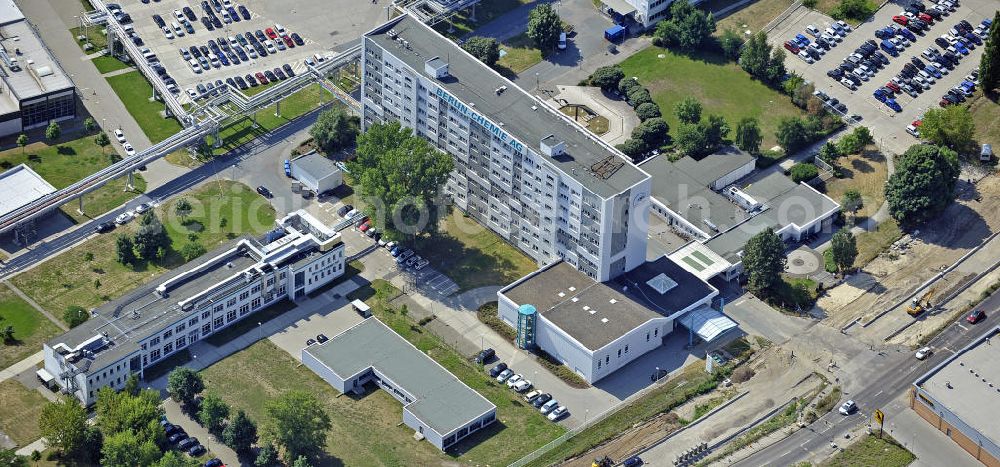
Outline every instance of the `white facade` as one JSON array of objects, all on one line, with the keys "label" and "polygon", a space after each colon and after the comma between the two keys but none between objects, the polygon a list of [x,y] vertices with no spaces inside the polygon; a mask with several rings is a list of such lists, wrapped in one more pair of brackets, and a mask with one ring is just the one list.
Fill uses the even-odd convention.
[{"label": "white facade", "polygon": [[[302,210],[277,222],[285,231],[284,236],[263,246],[245,238],[231,248],[214,253],[214,257],[161,283],[155,290],[133,297],[132,303],[122,303],[117,311],[110,304],[81,326],[49,341],[43,347],[46,370],[53,375],[64,392],[71,393],[87,406],[96,402],[97,390],[105,386],[121,389],[130,375],[137,374],[142,378],[144,369],[198,341],[225,329],[248,316],[283,299],[301,297],[342,275],[344,270],[344,247],[338,236]],[[192,287],[194,283],[205,288],[200,293],[186,294],[173,302],[171,295],[177,287]],[[248,255],[254,258],[247,267],[233,268],[232,264]],[[219,281],[201,284],[200,277],[212,270]],[[119,312],[123,316],[107,316]]]},{"label": "white facade", "polygon": [[[516,134],[509,134],[503,124],[478,113],[475,102],[463,102],[443,87],[435,76],[448,72],[448,64],[438,57],[430,58],[422,71],[411,66],[395,55],[409,52],[383,47],[367,37],[363,40],[363,128],[378,122],[398,121],[455,158],[455,168],[444,189],[458,207],[537,261],[540,265],[563,259],[596,280],[608,280],[645,261],[646,243],[645,227],[648,213],[650,183],[647,177],[611,196],[599,196],[580,181],[583,174],[566,173],[549,159],[561,156],[562,142],[555,137],[548,141],[528,141]],[[546,104],[536,100],[535,112],[551,112],[553,129],[566,125],[577,127],[556,110],[540,108]],[[497,94],[521,92],[515,85],[483,65],[477,73],[488,74],[491,80],[507,83]],[[459,53],[476,60],[458,48],[450,54],[453,61]],[[617,151],[607,146],[608,156],[617,155]],[[598,144],[605,144],[590,136]]]}]

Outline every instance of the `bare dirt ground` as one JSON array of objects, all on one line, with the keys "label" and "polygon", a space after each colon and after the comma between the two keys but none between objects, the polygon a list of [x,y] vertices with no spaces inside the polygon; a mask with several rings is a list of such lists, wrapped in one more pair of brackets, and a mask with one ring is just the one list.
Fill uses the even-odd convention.
[{"label": "bare dirt ground", "polygon": [[[963,180],[959,184],[960,193],[959,200],[953,204],[935,221],[925,224],[920,230],[904,236],[891,249],[868,264],[862,271],[843,284],[828,291],[817,303],[818,311],[826,315],[825,324],[839,328],[859,319],[866,321],[894,304],[985,240],[1000,227],[1000,178],[989,176],[972,185]],[[969,279],[968,271],[957,270],[935,286],[936,296],[943,296]]]}]

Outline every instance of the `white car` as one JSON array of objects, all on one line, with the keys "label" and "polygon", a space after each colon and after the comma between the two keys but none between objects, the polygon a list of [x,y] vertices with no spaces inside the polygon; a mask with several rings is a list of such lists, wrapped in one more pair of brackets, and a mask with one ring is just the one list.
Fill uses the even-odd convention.
[{"label": "white car", "polygon": [[115,137],[118,142],[123,144],[127,141],[125,137],[124,132],[120,129],[115,129],[113,133]]},{"label": "white car", "polygon": [[130,143],[126,142],[122,145],[126,155],[131,156],[135,156],[136,152],[134,148]]},{"label": "white car", "polygon": [[560,405],[556,399],[551,399],[551,400],[542,405],[539,409],[543,415],[547,414],[553,411],[553,410]]},{"label": "white car", "polygon": [[811,24],[805,27],[806,31],[811,35],[815,37],[819,37],[820,33],[820,30],[813,25]]},{"label": "white car", "polygon": [[192,100],[196,100],[200,97],[198,93],[198,92],[191,88],[188,88],[186,91],[188,95]]},{"label": "white car", "polygon": [[164,26],[163,28],[162,26],[162,31],[166,38],[171,40],[175,37],[172,31],[166,26]]},{"label": "white car", "polygon": [[173,10],[174,17],[183,22],[185,20],[185,16],[181,10],[180,9],[177,9]]},{"label": "white car", "polygon": [[841,20],[840,20],[836,22],[834,26],[841,30],[848,32],[852,32],[852,28],[845,22]]},{"label": "white car", "polygon": [[550,421],[555,421],[559,419],[568,414],[568,409],[564,406],[559,406],[548,414],[547,417]]},{"label": "white car", "polygon": [[852,91],[856,89],[854,82],[846,78],[840,78],[840,83]]},{"label": "white car", "polygon": [[[913,125],[908,125],[906,128],[906,132],[917,138],[919,138],[919,132],[915,126]],[[923,359],[920,352],[925,349],[922,349],[917,352],[917,358],[919,359]]]},{"label": "white car", "polygon": [[523,378],[524,377],[520,374],[516,374],[512,376],[511,376],[507,379],[506,383],[509,388],[513,388],[515,384]]},{"label": "white car", "polygon": [[142,203],[135,207],[135,214],[138,215],[143,214],[148,211],[152,208],[152,204],[150,203]]},{"label": "white car", "polygon": [[915,357],[919,360],[923,360],[929,356],[933,353],[933,350],[929,347],[924,347],[920,349],[915,353]]},{"label": "white car", "polygon": [[824,29],[824,33],[830,37],[835,41],[838,42],[842,41],[842,32],[838,31],[833,28],[828,28]]},{"label": "white car", "polygon": [[517,392],[521,393],[529,389],[533,386],[529,380],[525,379],[521,379],[514,384],[513,389]]},{"label": "white car", "polygon": [[841,405],[838,410],[841,414],[846,416],[851,414],[856,408],[856,403],[852,400],[848,400]]},{"label": "white car", "polygon": [[514,375],[513,371],[509,369],[507,369],[503,371],[496,377],[496,381],[499,383],[503,383],[507,381],[508,379]]},{"label": "white car", "polygon": [[134,213],[127,211],[122,213],[115,218],[115,223],[121,225],[126,223],[130,221],[134,218]]},{"label": "white car", "polygon": [[796,55],[805,62],[809,64],[815,63],[813,59],[809,54],[804,51],[801,51]]}]

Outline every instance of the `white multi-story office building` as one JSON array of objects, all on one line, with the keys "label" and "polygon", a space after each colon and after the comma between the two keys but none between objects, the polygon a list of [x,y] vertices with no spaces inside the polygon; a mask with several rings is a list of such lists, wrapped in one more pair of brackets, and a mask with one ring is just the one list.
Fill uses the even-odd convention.
[{"label": "white multi-story office building", "polygon": [[117,300],[93,310],[89,320],[44,344],[44,369],[39,376],[56,384],[65,392],[71,394],[87,405],[95,403],[98,389],[105,386],[120,390],[131,375],[143,376],[144,370],[199,340],[226,329],[256,312],[285,299],[298,299],[342,275],[344,271],[344,246],[338,233],[326,227],[306,212],[297,211],[278,221],[277,226],[260,241],[252,238],[242,238],[197,259]]},{"label": "white multi-story office building", "polygon": [[[634,23],[645,29],[653,27],[660,21],[666,19],[669,13],[669,9],[674,0],[601,0],[601,10],[610,15],[618,22],[626,24]],[[700,4],[702,0],[692,0],[688,3]]]},{"label": "white multi-story office building", "polygon": [[445,188],[457,206],[543,265],[562,259],[595,280],[607,281],[645,262],[647,217],[649,208],[650,177],[614,149],[542,101],[536,99],[432,29],[406,14],[367,33],[363,39],[363,128],[375,123],[397,121],[453,157],[456,166]]}]

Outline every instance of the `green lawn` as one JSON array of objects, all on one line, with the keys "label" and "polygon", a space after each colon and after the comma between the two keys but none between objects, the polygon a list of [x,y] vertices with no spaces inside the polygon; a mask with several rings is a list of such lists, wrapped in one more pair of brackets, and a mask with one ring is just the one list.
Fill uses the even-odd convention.
[{"label": "green lawn", "polygon": [[768,300],[771,304],[790,311],[807,311],[811,309],[818,297],[816,289],[817,283],[811,279],[805,278],[798,278],[785,275],[782,275],[782,280],[778,285],[768,292]]},{"label": "green lawn", "polygon": [[453,209],[451,214],[443,220],[437,234],[419,239],[416,244],[416,251],[430,261],[436,269],[447,272],[463,291],[487,285],[505,285],[536,270],[538,265],[531,259],[470,217],[466,217],[459,209]]},{"label": "green lawn", "polygon": [[[18,147],[0,152],[0,168],[5,169],[24,163],[29,166],[57,189],[64,188],[97,171],[111,164],[111,159],[116,154],[111,146],[103,148],[94,143],[94,135],[75,134],[64,134],[58,143],[52,144],[48,141],[38,141],[28,144],[23,150]],[[117,179],[84,197],[85,212],[91,215],[98,215],[122,204],[145,190],[146,182],[140,175],[136,175],[132,192],[124,192],[125,179]],[[63,212],[75,220],[80,221],[86,218],[77,212],[78,204],[75,200],[63,206]]]},{"label": "green lawn", "polygon": [[[510,11],[524,4],[530,3],[532,0],[483,0],[476,5],[475,10],[476,22],[469,20],[470,10],[464,10],[452,17],[451,21],[446,21],[439,23],[434,27],[438,32],[451,38],[458,38],[472,31],[480,25],[483,25]],[[452,32],[448,32],[450,22],[454,25]]]},{"label": "green lawn", "polygon": [[163,118],[160,113],[165,107],[162,102],[150,100],[153,92],[153,88],[141,73],[137,71],[105,78],[118,95],[129,112],[147,136],[154,144],[161,141],[181,130],[181,125],[173,118]]},{"label": "green lawn", "polygon": [[139,223],[133,222],[117,229],[115,233],[97,236],[66,252],[12,278],[11,282],[47,310],[60,317],[67,307],[75,305],[90,309],[123,295],[166,271],[183,263],[177,251],[189,240],[189,234],[209,251],[220,243],[244,233],[261,234],[273,227],[274,209],[250,188],[234,182],[211,182],[185,196],[194,207],[194,211],[183,221],[173,213],[173,199],[157,211],[172,241],[171,250],[164,260],[156,262],[142,262],[134,270],[118,263],[115,257],[115,239],[118,233],[131,233]]},{"label": "green lawn", "polygon": [[1000,106],[997,102],[982,96],[982,93],[977,93],[978,97],[970,104],[970,109],[972,113],[976,128],[975,135],[975,139],[977,143],[982,144],[987,143],[992,145],[995,155],[1000,149],[1000,120]]},{"label": "green lawn", "polygon": [[805,115],[802,111],[794,106],[787,97],[753,79],[734,62],[727,61],[718,55],[708,52],[692,56],[679,55],[666,49],[651,46],[624,60],[621,65],[626,77],[638,77],[639,82],[649,89],[655,102],[660,106],[672,132],[676,131],[678,121],[673,111],[675,104],[687,97],[694,97],[704,105],[703,115],[716,114],[723,115],[732,129],[742,117],[756,117],[759,121],[763,136],[762,149],[776,145],[774,134],[779,120],[784,117]]},{"label": "green lawn", "polygon": [[0,345],[0,369],[5,368],[41,350],[41,344],[49,338],[61,332],[59,328],[19,297],[5,285],[0,284],[0,328],[13,325],[15,342]]},{"label": "green lawn", "polygon": [[[793,4],[794,0],[759,0],[743,7],[717,22],[717,36],[727,29],[732,29],[744,38],[748,38],[744,31],[755,32],[761,30],[769,22]],[[731,0],[712,0],[702,6],[709,8],[722,8],[735,2]]]},{"label": "green lawn", "polygon": [[904,467],[915,461],[917,457],[884,433],[881,439],[875,435],[869,435],[857,441],[838,453],[830,460],[821,464],[825,467],[842,467],[866,465],[876,465],[880,467]]},{"label": "green lawn", "polygon": [[860,268],[866,265],[889,247],[893,243],[897,240],[902,237],[903,233],[897,223],[890,218],[879,223],[875,231],[867,231],[857,235],[856,238],[858,253],[853,266]]},{"label": "green lawn", "polygon": [[[334,99],[330,93],[317,84],[312,84],[280,102],[280,116],[275,116],[275,105],[256,111],[256,128],[251,117],[243,117],[228,125],[219,133],[224,142],[220,148],[214,149],[216,155],[223,154],[273,130],[297,118]],[[335,105],[340,105],[338,101]]]},{"label": "green lawn", "polygon": [[0,409],[0,431],[8,435],[20,446],[28,445],[40,437],[40,431],[38,425],[42,407],[48,401],[36,391],[27,388],[15,379],[10,379],[0,383]]},{"label": "green lawn", "polygon": [[506,76],[511,77],[526,70],[541,61],[543,57],[542,53],[527,35],[527,33],[523,33],[506,40],[501,45],[501,49],[506,53],[497,63],[497,69]]},{"label": "green lawn", "polygon": [[420,326],[411,318],[398,312],[395,307],[385,305],[402,292],[383,280],[375,279],[371,286],[357,291],[348,297],[365,299],[372,303],[373,314],[419,349],[425,352],[458,378],[496,405],[498,422],[479,433],[459,443],[454,449],[452,456],[466,463],[474,465],[506,465],[520,458],[559,436],[565,431],[561,426],[552,423],[531,407],[523,404],[519,395],[486,375],[480,366],[472,364],[467,358],[446,345],[434,334]]},{"label": "green lawn", "polygon": [[[70,33],[73,35],[74,39],[81,36],[86,36],[94,47],[89,50],[84,51],[89,54],[107,48],[107,38],[103,31],[103,26],[92,26],[87,28],[79,27],[70,28]],[[79,44],[82,50],[85,43],[89,42],[86,40],[77,40],[78,46]]]},{"label": "green lawn", "polygon": [[91,60],[99,72],[103,74],[122,69],[128,68],[131,66],[114,57],[107,55],[102,55]]}]

